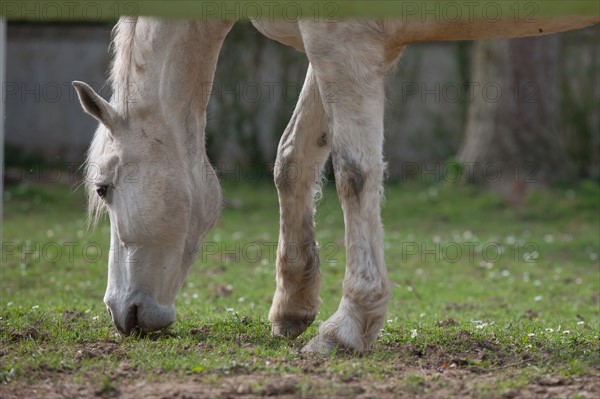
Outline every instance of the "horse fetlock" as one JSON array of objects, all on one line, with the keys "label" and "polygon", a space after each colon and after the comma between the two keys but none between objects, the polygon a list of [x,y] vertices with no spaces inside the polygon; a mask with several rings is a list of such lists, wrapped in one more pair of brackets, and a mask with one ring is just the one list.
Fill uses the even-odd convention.
[{"label": "horse fetlock", "polygon": [[302,352],[307,353],[323,354],[326,355],[334,351],[341,351],[349,353],[364,353],[369,351],[377,336],[369,333],[365,334],[363,323],[343,311],[338,310],[330,319],[322,323],[317,334],[308,344],[303,347]]},{"label": "horse fetlock", "polygon": [[305,352],[326,354],[336,350],[353,353],[367,353],[372,347],[384,323],[389,293],[379,297],[379,301],[366,304],[357,303],[344,296],[336,313],[320,325],[318,333],[301,351]]},{"label": "horse fetlock", "polygon": [[344,297],[347,304],[359,309],[366,313],[371,313],[381,308],[386,308],[391,295],[391,291],[386,277],[379,277],[375,280],[356,277],[352,279],[346,279],[344,283]]}]

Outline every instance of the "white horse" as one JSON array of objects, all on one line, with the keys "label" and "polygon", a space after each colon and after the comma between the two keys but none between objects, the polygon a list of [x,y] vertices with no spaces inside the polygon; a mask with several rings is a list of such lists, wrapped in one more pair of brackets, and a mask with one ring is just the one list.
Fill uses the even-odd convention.
[{"label": "white horse", "polygon": [[[252,21],[258,30],[267,36],[305,52],[311,63],[296,108],[279,144],[274,175],[280,203],[280,233],[276,264],[276,289],[269,314],[273,335],[297,337],[313,322],[318,311],[321,275],[314,233],[314,198],[321,178],[310,172],[332,155],[337,189],[344,213],[347,261],[342,298],[337,311],[319,327],[319,332],[303,350],[326,353],[337,347],[356,352],[368,352],[382,327],[390,293],[383,251],[383,233],[379,207],[383,192],[384,81],[406,44],[432,40],[457,40],[529,36],[582,28],[599,22],[598,16],[541,18],[534,23],[509,21],[471,21],[460,23],[382,20],[351,20],[335,22],[298,21],[294,22]],[[207,99],[203,94],[207,84],[212,82],[221,45],[234,23],[230,21],[173,21],[143,17],[121,19],[114,30],[115,59],[110,73],[114,96],[109,104],[83,82],[73,82],[84,110],[100,122],[87,157],[87,177],[90,215],[93,221],[106,208],[111,222],[111,246],[105,302],[117,330],[128,335],[132,330],[154,331],[168,326],[175,321],[174,300],[196,256],[202,239],[215,222],[221,206],[219,181],[204,152]],[[337,90],[333,100],[323,95],[332,84]],[[314,96],[314,86],[320,88],[320,98]],[[288,172],[293,165],[293,179]]]}]

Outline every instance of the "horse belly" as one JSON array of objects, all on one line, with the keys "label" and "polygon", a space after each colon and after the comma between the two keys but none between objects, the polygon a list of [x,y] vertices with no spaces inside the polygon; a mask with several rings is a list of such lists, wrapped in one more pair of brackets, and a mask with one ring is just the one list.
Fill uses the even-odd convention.
[{"label": "horse belly", "polygon": [[274,21],[270,21],[263,19],[253,19],[252,23],[256,29],[266,36],[283,44],[291,46],[300,51],[305,52],[301,33],[298,25],[296,22]]},{"label": "horse belly", "polygon": [[394,36],[406,43],[429,41],[444,41],[490,39],[511,38],[534,36],[580,29],[599,23],[600,19],[598,16],[569,16],[565,17],[557,16],[555,17],[542,17],[529,21],[516,21],[509,18],[498,21],[479,20],[454,22],[431,22],[413,21],[395,22],[396,27]]}]

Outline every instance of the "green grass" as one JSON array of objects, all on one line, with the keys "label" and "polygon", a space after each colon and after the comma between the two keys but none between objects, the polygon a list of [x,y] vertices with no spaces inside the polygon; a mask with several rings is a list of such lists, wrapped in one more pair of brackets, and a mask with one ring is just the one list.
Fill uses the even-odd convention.
[{"label": "green grass", "polygon": [[[491,374],[494,378],[473,379],[469,386],[472,395],[493,397],[510,392],[518,392],[548,376],[566,381],[598,375],[600,346],[599,189],[595,182],[530,193],[522,210],[510,209],[499,196],[468,185],[389,185],[382,211],[386,230],[386,259],[393,291],[387,321],[372,353],[362,357],[338,353],[323,359],[302,356],[297,352],[316,332],[317,324],[296,340],[271,338],[267,315],[274,288],[274,259],[278,228],[277,197],[272,184],[266,182],[253,185],[225,182],[224,193],[230,206],[224,209],[216,227],[208,234],[204,247],[177,299],[177,322],[165,332],[139,337],[122,337],[115,333],[102,301],[106,282],[109,230],[105,219],[94,232],[86,231],[83,194],[64,185],[10,186],[5,193],[1,276],[0,327],[1,379],[7,388],[37,384],[44,379],[59,380],[66,377],[75,384],[92,384],[97,395],[106,395],[135,380],[154,382],[195,380],[215,387],[232,377],[249,376],[246,394],[280,394],[357,396],[369,386],[406,393],[456,392],[455,373],[477,376]],[[334,188],[327,186],[317,212],[317,238],[320,243],[323,275],[322,305],[316,324],[324,320],[338,307],[344,270],[343,219]],[[290,388],[273,386],[289,374],[298,376]]]}]

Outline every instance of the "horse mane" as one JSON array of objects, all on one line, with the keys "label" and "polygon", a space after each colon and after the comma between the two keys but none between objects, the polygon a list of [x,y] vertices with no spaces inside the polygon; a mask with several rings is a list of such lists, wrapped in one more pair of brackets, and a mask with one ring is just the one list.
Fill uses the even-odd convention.
[{"label": "horse mane", "polygon": [[[120,113],[127,114],[127,95],[133,54],[135,33],[138,17],[121,17],[112,31],[112,39],[109,49],[114,53],[108,80],[112,89],[112,96],[111,103]],[[105,152],[109,136],[108,129],[100,123],[94,134],[93,139],[86,155],[86,159],[83,166],[85,178],[84,182],[87,196],[87,205],[88,227],[95,227],[101,217],[106,211],[105,203],[96,193],[96,185],[98,174],[100,173],[97,162]]]},{"label": "horse mane", "polygon": [[134,48],[134,42],[135,32],[138,20],[138,17],[121,17],[112,32],[113,39],[110,48],[114,52],[114,56],[109,76],[109,81],[111,85],[113,94],[113,100],[117,105],[124,104],[124,109],[126,113],[127,93]]}]

